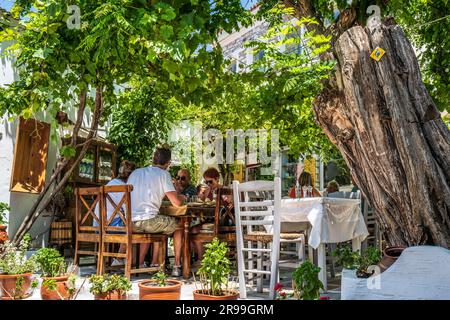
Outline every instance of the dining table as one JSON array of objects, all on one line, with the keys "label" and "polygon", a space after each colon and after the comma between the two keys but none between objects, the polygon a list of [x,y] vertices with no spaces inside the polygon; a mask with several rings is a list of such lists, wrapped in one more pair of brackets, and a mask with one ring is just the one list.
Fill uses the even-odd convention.
[{"label": "dining table", "polygon": [[[352,241],[352,247],[353,251],[359,251],[361,248],[361,242],[369,235],[365,221],[360,208],[361,200],[355,199],[324,197],[312,197],[310,198],[282,199],[280,215],[282,228],[290,225],[303,226],[306,228],[308,236],[308,246],[312,249],[317,250],[317,265],[320,267],[319,278],[323,283],[325,292],[327,289],[327,277],[325,244],[338,243]],[[308,250],[310,259],[312,262],[312,250]]]},{"label": "dining table", "polygon": [[169,202],[163,202],[163,203],[160,209],[160,214],[171,216],[178,220],[183,229],[183,237],[182,244],[183,242],[182,259],[182,273],[184,279],[190,279],[190,262],[191,258],[190,243],[190,233],[189,231],[191,223],[195,218],[208,217],[214,217],[216,206],[215,202],[190,202],[182,206],[174,206]]}]

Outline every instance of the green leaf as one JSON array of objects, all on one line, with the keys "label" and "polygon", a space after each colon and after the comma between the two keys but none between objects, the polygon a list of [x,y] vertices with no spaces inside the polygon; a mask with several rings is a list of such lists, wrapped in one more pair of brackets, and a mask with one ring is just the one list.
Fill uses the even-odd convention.
[{"label": "green leaf", "polygon": [[160,35],[165,39],[166,39],[170,38],[173,34],[173,27],[170,25],[162,25],[160,28]]},{"label": "green leaf", "polygon": [[71,158],[75,157],[76,153],[76,149],[72,146],[63,146],[60,150],[60,155],[66,158]]},{"label": "green leaf", "polygon": [[31,109],[28,108],[22,111],[22,115],[24,119],[28,119],[32,117],[33,113]]},{"label": "green leaf", "polygon": [[170,73],[174,73],[177,72],[178,68],[178,65],[174,62],[170,60],[164,60],[163,63],[162,67],[168,72]]}]

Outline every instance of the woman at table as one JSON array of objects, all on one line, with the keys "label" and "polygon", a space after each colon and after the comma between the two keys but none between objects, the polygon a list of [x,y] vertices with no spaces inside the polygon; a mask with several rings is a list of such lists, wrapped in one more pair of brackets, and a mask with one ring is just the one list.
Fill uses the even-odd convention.
[{"label": "woman at table", "polygon": [[[222,185],[220,183],[220,174],[218,170],[214,168],[209,168],[203,173],[203,178],[205,182],[205,185],[199,185],[199,191],[198,196],[202,201],[210,200],[210,201],[214,199],[214,193],[217,193],[218,189],[222,188]],[[205,217],[204,221],[200,221],[200,224],[194,225],[191,229],[191,234],[198,234],[202,228],[202,225],[206,223],[214,223],[214,217]],[[197,261],[202,261],[204,251],[203,242],[199,241],[192,241],[199,260]],[[232,206],[233,200],[231,195],[223,195],[222,198],[222,202],[228,207]]]},{"label": "woman at table", "polygon": [[217,190],[223,186],[220,183],[220,174],[218,170],[214,168],[209,168],[204,172],[203,177],[205,185],[200,185],[199,190],[198,196],[201,200],[205,201],[206,200],[213,200],[214,198],[214,194]]},{"label": "woman at table", "polygon": [[297,198],[297,193],[299,198],[310,197],[321,197],[321,195],[319,191],[313,186],[311,173],[305,171],[303,172],[302,172],[298,180],[298,184],[300,187],[300,189],[298,193],[295,187],[292,187],[289,193],[289,197],[292,198]]},{"label": "woman at table", "polygon": [[[106,184],[106,186],[113,186],[126,185],[129,176],[135,169],[135,164],[129,161],[123,160],[120,165],[118,175],[113,179]],[[123,193],[119,192],[109,193],[109,195],[116,205],[122,200]],[[111,221],[110,226],[124,226],[122,220],[117,213],[113,220]],[[107,220],[109,220],[111,216],[114,211],[113,205],[108,201],[106,205],[107,216]],[[99,207],[97,204],[95,211],[98,217]],[[94,220],[94,226],[97,226],[99,224]]]}]

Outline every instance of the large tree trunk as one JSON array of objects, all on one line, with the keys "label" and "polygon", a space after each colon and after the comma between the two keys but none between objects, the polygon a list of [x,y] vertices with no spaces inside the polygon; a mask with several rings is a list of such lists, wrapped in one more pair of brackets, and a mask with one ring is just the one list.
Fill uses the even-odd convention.
[{"label": "large tree trunk", "polygon": [[[344,32],[337,40],[334,47],[338,63],[335,85],[324,90],[314,103],[314,110],[319,123],[333,143],[337,145],[348,165],[355,181],[377,212],[377,220],[385,234],[388,245],[407,245],[432,244],[450,248],[450,134],[421,80],[418,62],[413,49],[400,27],[396,25],[377,24],[368,28],[356,26]],[[371,51],[379,46],[387,52],[378,62],[370,58]]]}]

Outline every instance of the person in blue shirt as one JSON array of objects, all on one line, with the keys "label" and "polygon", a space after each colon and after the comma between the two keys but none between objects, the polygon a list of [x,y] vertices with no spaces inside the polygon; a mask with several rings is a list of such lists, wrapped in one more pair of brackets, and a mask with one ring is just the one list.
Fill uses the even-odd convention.
[{"label": "person in blue shirt", "polygon": [[193,197],[193,196],[197,195],[197,191],[195,187],[191,184],[191,178],[189,170],[184,168],[179,170],[175,179],[174,182],[175,187],[178,192],[179,193],[189,198]]},{"label": "person in blue shirt", "polygon": [[[127,180],[130,175],[135,169],[135,164],[129,161],[125,160],[120,163],[119,171],[117,176],[105,185],[107,186],[127,185]],[[113,226],[124,226],[123,221],[117,213],[112,222],[108,225]],[[116,204],[119,203],[123,195],[120,191],[116,193],[111,193],[109,194],[111,198]],[[114,211],[112,204],[108,202],[106,210],[107,212],[107,219],[108,221]],[[95,211],[96,214],[99,218],[99,205],[97,205]],[[99,225],[94,219],[94,226]],[[124,212],[124,208],[121,208],[122,212]]]}]

